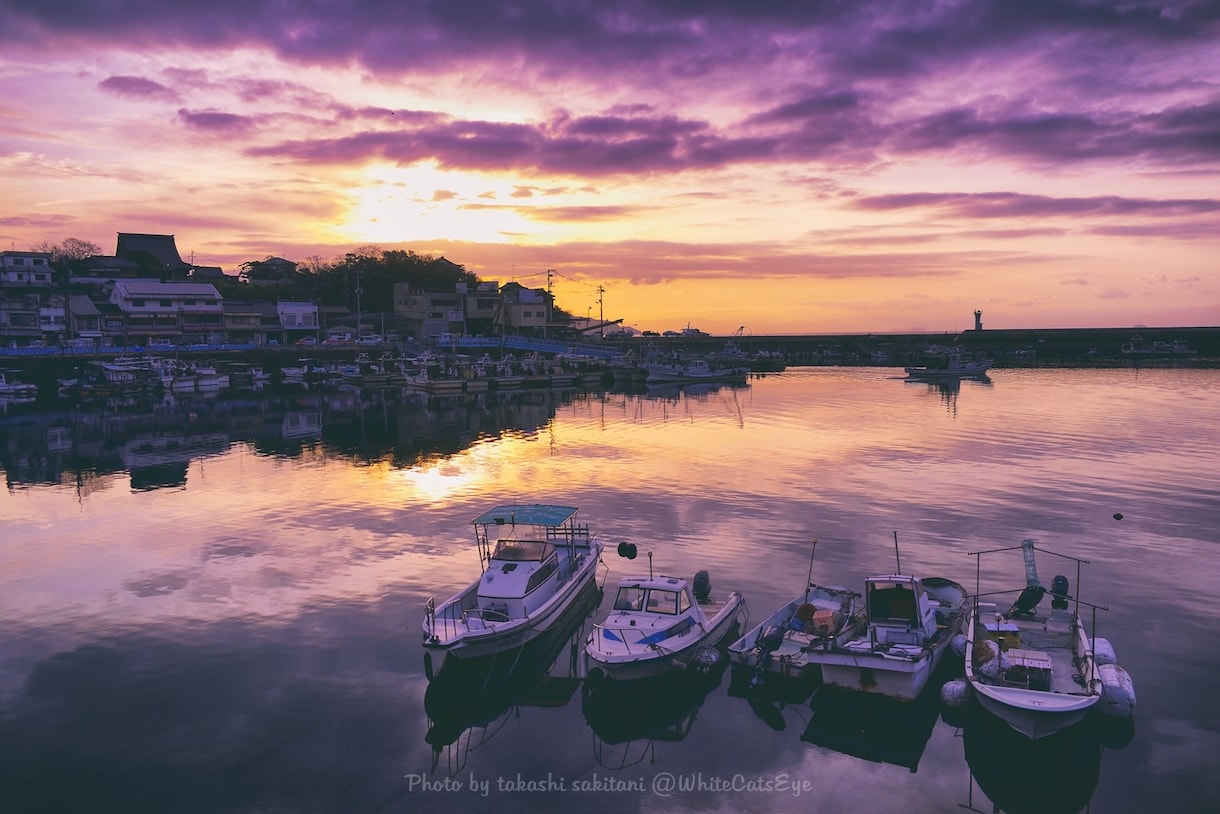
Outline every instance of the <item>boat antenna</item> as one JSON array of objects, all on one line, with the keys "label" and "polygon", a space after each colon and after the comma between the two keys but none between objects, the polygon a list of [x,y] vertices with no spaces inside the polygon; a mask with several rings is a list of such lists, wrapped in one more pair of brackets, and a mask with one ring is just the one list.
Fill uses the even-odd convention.
[{"label": "boat antenna", "polygon": [[901,574],[900,556],[899,553],[898,538],[896,530],[893,533],[895,548],[895,552],[896,560],[897,574]]},{"label": "boat antenna", "polygon": [[649,580],[653,579],[653,565],[652,563],[653,553],[651,550],[647,552],[649,561]]},{"label": "boat antenna", "polygon": [[812,583],[812,572],[814,556],[816,551],[817,539],[815,538],[812,542],[811,555],[809,567],[809,571],[806,584],[805,595],[805,603],[808,603],[811,581]]}]

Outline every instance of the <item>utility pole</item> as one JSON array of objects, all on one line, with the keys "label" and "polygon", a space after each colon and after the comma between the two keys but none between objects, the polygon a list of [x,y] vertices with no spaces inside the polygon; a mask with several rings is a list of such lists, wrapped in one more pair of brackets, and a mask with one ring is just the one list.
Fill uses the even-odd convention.
[{"label": "utility pole", "polygon": [[605,333],[604,329],[605,323],[603,294],[605,290],[603,286],[599,285],[597,289],[599,297],[598,301],[599,305],[599,329],[601,337],[604,338]]}]

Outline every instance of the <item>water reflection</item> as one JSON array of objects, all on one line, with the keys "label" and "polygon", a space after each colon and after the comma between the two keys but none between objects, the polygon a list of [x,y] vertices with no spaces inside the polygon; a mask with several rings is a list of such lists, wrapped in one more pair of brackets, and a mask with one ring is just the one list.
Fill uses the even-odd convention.
[{"label": "water reflection", "polygon": [[[973,811],[1019,814],[1074,814],[1087,808],[1098,787],[1103,749],[1123,749],[1135,735],[1133,719],[1110,719],[1097,715],[1089,716],[1081,723],[1044,738],[1031,739],[1014,731],[1006,724],[973,703],[965,710],[963,732],[965,756],[971,778],[969,799],[963,807]],[[987,809],[975,808],[974,785],[993,804]]]},{"label": "water reflection", "polygon": [[811,701],[811,718],[801,737],[802,741],[862,759],[904,767],[915,773],[941,712],[939,688],[942,681],[931,681],[918,698],[909,702],[828,686],[820,688]]},{"label": "water reflection", "polygon": [[[582,689],[582,711],[594,738],[594,754],[600,765],[611,770],[621,770],[638,764],[647,758],[651,764],[656,762],[656,743],[679,743],[687,738],[707,697],[721,685],[729,659],[721,646],[721,660],[710,670],[673,671],[632,681],[618,682],[611,679],[587,679]],[[737,635],[736,624],[724,639],[731,642]]]},{"label": "water reflection", "polygon": [[[497,734],[516,709],[523,706],[565,706],[574,695],[581,681],[583,645],[591,628],[592,615],[602,600],[602,589],[590,582],[552,630],[517,649],[474,659],[445,656],[440,669],[431,677],[423,701],[429,724],[425,740],[433,749],[433,772],[437,771],[444,756],[446,772],[452,774],[466,768],[469,752],[481,746]],[[431,653],[425,653],[427,672],[431,673]]]}]

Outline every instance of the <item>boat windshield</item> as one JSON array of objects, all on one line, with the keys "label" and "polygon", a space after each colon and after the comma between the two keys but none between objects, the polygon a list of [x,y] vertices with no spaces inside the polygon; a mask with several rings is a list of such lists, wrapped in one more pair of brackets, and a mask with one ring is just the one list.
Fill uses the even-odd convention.
[{"label": "boat windshield", "polygon": [[906,584],[887,582],[875,582],[869,584],[868,603],[870,619],[875,622],[883,622],[889,620],[908,622],[916,619],[916,601],[915,592]]},{"label": "boat windshield", "polygon": [[638,586],[624,586],[619,589],[614,605],[614,610],[631,611],[645,610],[649,612],[673,615],[686,611],[691,605],[687,592],[657,589],[648,589]]},{"label": "boat windshield", "polygon": [[550,543],[542,541],[526,541],[511,539],[500,539],[497,543],[492,555],[492,559],[515,561],[542,561],[547,557],[552,548]]}]

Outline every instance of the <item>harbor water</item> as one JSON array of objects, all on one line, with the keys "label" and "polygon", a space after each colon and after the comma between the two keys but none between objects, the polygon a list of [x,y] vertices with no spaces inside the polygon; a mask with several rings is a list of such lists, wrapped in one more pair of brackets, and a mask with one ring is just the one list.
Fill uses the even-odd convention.
[{"label": "harbor water", "polygon": [[[0,739],[0,812],[679,812],[1214,811],[1220,804],[1220,706],[1213,689],[1220,653],[1214,596],[1220,587],[1219,371],[1182,369],[994,370],[987,379],[934,384],[905,381],[891,368],[794,368],[737,385],[643,392],[528,391],[438,398],[386,390],[234,392],[196,401],[40,405],[0,417]],[[713,593],[742,592],[755,623],[802,591],[807,578],[861,589],[867,574],[899,572],[953,578],[973,592],[1014,588],[1026,577],[1021,554],[970,556],[1034,539],[1040,548],[1089,561],[1065,572],[1079,597],[1099,606],[1095,632],[1109,640],[1138,693],[1134,719],[1090,721],[1047,743],[1025,741],[971,705],[888,707],[825,692],[752,693],[731,668],[590,694],[580,653],[590,626],[609,613],[610,598],[586,593],[558,632],[497,661],[465,664],[425,659],[420,628],[427,599],[445,600],[480,573],[470,520],[498,503],[569,504],[608,545],[596,580],[609,596],[625,574],[710,575]],[[1067,567],[1050,557],[1037,560],[1043,583]],[[635,543],[635,560],[615,554],[619,542]]]}]

